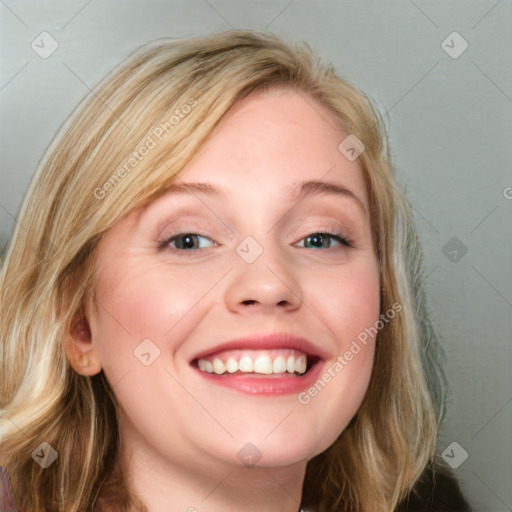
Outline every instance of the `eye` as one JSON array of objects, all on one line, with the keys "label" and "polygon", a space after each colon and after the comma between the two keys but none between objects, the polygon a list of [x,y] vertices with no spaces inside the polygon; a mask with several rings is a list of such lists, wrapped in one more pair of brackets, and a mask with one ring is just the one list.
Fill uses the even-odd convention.
[{"label": "eye", "polygon": [[159,248],[164,249],[169,247],[175,250],[183,250],[187,251],[197,249],[203,249],[215,245],[215,242],[208,238],[195,233],[177,233],[172,235],[159,244]]},{"label": "eye", "polygon": [[[185,232],[183,233],[176,233],[171,235],[159,244],[159,249],[164,249],[169,248],[173,250],[186,251],[190,251],[199,249],[203,249],[217,245],[214,241],[197,233]],[[316,232],[310,234],[299,242],[298,246],[306,248],[329,249],[334,247],[343,245],[347,247],[353,247],[350,241],[340,234],[327,232]]]},{"label": "eye", "polygon": [[328,249],[333,247],[333,241],[335,246],[343,245],[348,247],[352,247],[351,242],[340,234],[333,233],[327,232],[317,232],[310,234],[306,237],[302,239],[299,246],[307,248],[313,248]]}]

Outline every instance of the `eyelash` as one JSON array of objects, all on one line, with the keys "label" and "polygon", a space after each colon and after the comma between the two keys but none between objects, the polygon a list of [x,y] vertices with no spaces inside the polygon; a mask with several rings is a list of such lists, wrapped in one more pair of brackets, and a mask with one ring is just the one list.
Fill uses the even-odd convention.
[{"label": "eyelash", "polygon": [[[192,232],[183,231],[174,233],[158,244],[158,249],[161,250],[169,249],[174,251],[185,252],[195,251],[202,248],[194,249],[183,249],[173,248],[169,247],[169,244],[180,235],[189,235],[198,236],[213,241],[209,238],[200,234]],[[309,233],[307,236],[303,237],[300,241],[304,240],[309,237],[313,235],[326,235],[334,239],[344,246],[348,248],[353,248],[354,246],[351,240],[339,233],[333,231],[326,230],[322,231],[317,231]],[[334,247],[324,248],[323,250],[329,249],[333,249]]]}]

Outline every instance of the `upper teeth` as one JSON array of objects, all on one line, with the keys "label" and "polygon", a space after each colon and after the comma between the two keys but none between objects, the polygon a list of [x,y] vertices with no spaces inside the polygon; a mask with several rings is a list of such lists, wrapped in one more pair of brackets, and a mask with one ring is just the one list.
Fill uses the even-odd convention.
[{"label": "upper teeth", "polygon": [[273,358],[266,354],[262,354],[257,356],[244,355],[239,358],[229,357],[225,362],[219,358],[207,359],[198,359],[198,366],[200,370],[209,373],[214,373],[220,375],[226,373],[234,373],[238,371],[246,373],[268,374],[295,373],[304,374],[307,367],[307,356],[303,354],[297,357],[292,355],[287,357],[280,355]]}]

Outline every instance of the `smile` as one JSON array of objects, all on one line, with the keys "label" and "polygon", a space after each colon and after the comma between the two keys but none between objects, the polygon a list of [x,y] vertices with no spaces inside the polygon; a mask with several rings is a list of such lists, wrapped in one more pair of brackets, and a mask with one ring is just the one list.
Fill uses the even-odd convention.
[{"label": "smile", "polygon": [[190,364],[200,378],[209,384],[226,388],[232,391],[265,396],[282,396],[301,392],[315,381],[331,355],[317,344],[313,344],[304,338],[285,333],[268,333],[239,338],[208,348],[198,353],[190,360]]},{"label": "smile", "polygon": [[[199,370],[206,373],[220,375],[233,374],[290,375],[301,375],[305,374],[308,368],[308,359],[307,355],[297,350],[285,349],[279,350],[249,350],[225,351],[210,358],[201,358],[197,360],[197,366]],[[310,359],[310,363],[314,362]]]}]

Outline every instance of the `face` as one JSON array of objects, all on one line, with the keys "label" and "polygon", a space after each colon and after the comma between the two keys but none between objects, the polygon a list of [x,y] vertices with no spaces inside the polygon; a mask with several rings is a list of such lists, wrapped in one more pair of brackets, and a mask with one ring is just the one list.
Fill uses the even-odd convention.
[{"label": "face", "polygon": [[175,188],[146,208],[123,217],[101,240],[97,248],[98,281],[95,293],[96,305],[88,317],[91,339],[89,356],[99,361],[119,403],[121,437],[127,445],[177,466],[239,466],[258,460],[258,465],[272,468],[304,463],[330,446],[357,412],[368,386],[374,357],[374,339],[368,336],[363,344],[357,337],[379,319],[379,271],[372,239],[367,193],[359,161],[349,161],[337,148],[347,136],[338,126],[336,117],[320,103],[287,90],[274,89],[246,97],[225,116],[206,145],[175,180]]}]

